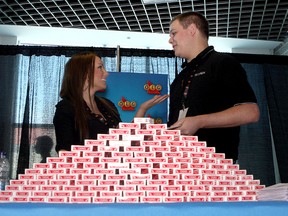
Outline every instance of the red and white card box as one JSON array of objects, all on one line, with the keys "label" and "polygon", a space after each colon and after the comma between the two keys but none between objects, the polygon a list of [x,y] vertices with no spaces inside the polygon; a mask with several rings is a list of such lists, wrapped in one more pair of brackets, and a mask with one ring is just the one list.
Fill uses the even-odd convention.
[{"label": "red and white card box", "polygon": [[226,159],[224,153],[215,153],[215,147],[207,147],[205,140],[200,142],[196,136],[182,136],[178,130],[168,130],[166,124],[154,124],[151,118],[135,118],[133,123],[119,123],[119,129],[109,129],[109,134],[98,134],[98,140],[86,140],[83,146],[73,145],[70,151],[59,152],[59,157],[48,157],[46,163],[40,164],[33,164],[33,168],[26,169],[24,174],[19,174],[18,179],[10,181],[10,185],[6,186],[5,191],[0,191],[0,202],[37,202],[60,203],[125,203],[195,202],[252,201],[257,201],[256,192],[264,187],[259,180],[255,180],[252,175],[247,175],[246,170],[240,170],[238,164],[233,164],[231,159]]}]

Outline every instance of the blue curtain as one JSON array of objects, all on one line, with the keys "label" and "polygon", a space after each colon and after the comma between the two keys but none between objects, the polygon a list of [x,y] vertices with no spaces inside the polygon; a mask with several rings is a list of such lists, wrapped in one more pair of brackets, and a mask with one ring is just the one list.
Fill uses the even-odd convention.
[{"label": "blue curtain", "polygon": [[247,170],[248,174],[253,174],[255,179],[261,179],[261,183],[268,186],[279,182],[286,183],[288,182],[288,147],[287,143],[288,139],[288,91],[287,87],[288,83],[288,65],[263,64],[242,64],[246,71],[248,79],[257,97],[261,115],[259,123],[246,125],[241,127],[239,154],[239,161],[240,167]]},{"label": "blue curtain", "polygon": [[[115,55],[116,49],[77,48],[63,47],[13,47],[1,46],[0,53],[0,62],[1,66],[0,81],[0,151],[6,151],[12,165],[12,178],[16,178],[18,173],[23,173],[25,168],[32,167],[33,163],[43,161],[43,156],[35,147],[39,145],[52,146],[50,156],[57,156],[54,150],[55,136],[52,121],[55,109],[55,105],[58,101],[64,67],[70,56],[78,52],[87,51],[96,51],[102,56],[107,71],[116,71],[117,59]],[[288,102],[286,86],[288,81],[287,58],[276,58],[284,61],[278,64],[264,64],[273,58],[261,57],[255,59],[248,57],[235,55],[243,65],[246,70],[248,79],[258,99],[261,115],[259,122],[241,127],[241,141],[239,149],[239,167],[247,170],[247,174],[254,175],[254,179],[260,179],[262,184],[268,186],[274,184],[277,180],[275,173],[279,173],[279,181],[287,182],[288,139],[287,134]],[[120,71],[135,73],[168,74],[170,83],[181,68],[182,60],[174,57],[171,51],[124,49],[121,52]],[[261,62],[264,58],[265,62]]]},{"label": "blue curtain", "polygon": [[[1,71],[0,80],[0,98],[2,102],[0,106],[0,111],[1,118],[0,131],[1,135],[0,140],[0,151],[6,151],[11,164],[11,177],[16,178],[19,174],[23,174],[26,168],[31,168],[33,164],[42,161],[46,161],[43,157],[48,155],[41,155],[41,149],[50,144],[46,142],[52,142],[50,156],[57,156],[54,150],[55,140],[54,128],[52,122],[55,110],[55,106],[60,99],[59,94],[64,70],[64,66],[70,57],[62,55],[58,56],[37,56],[35,55],[29,56],[18,54],[16,55],[0,56]],[[114,66],[116,61],[115,58],[107,57],[102,58],[106,64],[107,70],[115,70]],[[36,146],[40,150],[37,151]]]},{"label": "blue curtain", "polygon": [[11,128],[13,128],[14,116],[14,112],[16,109],[14,102],[14,99],[16,94],[16,90],[15,88],[18,84],[17,80],[18,72],[17,68],[19,64],[19,55],[12,55],[14,56],[6,55],[2,55],[0,58],[0,63],[1,67],[0,72],[0,112],[0,151],[3,151],[7,153],[9,158],[12,158],[8,153],[13,152],[13,146],[12,139],[13,141],[13,136]]},{"label": "blue curtain", "polygon": [[274,142],[276,159],[279,168],[280,182],[288,182],[288,119],[288,73],[288,65],[267,65],[265,69],[265,86],[267,93],[268,109],[270,117],[271,127]]},{"label": "blue curtain", "polygon": [[249,124],[241,127],[240,135],[239,154],[239,164],[241,169],[247,170],[247,174],[253,174],[255,179],[261,179],[261,183],[266,185],[270,185],[275,184],[275,180],[273,160],[272,149],[272,144],[271,131],[269,123],[269,116],[268,111],[267,98],[265,86],[264,70],[265,66],[260,64],[242,64],[246,72],[248,80],[254,91],[257,98],[258,103],[260,111],[260,118],[259,122],[253,124]]}]

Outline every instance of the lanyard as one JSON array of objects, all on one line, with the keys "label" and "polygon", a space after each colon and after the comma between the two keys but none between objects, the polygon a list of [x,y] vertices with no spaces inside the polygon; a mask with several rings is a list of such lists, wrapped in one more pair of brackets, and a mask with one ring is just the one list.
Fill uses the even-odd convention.
[{"label": "lanyard", "polygon": [[182,99],[181,101],[183,110],[186,108],[185,103],[187,101],[187,97],[190,85],[191,85],[192,80],[198,69],[200,64],[202,63],[208,54],[215,50],[214,49],[213,47],[209,47],[206,52],[206,53],[204,52],[201,56],[201,54],[195,58],[192,62],[188,63],[184,69],[185,70],[187,70],[187,75],[183,78],[181,83],[183,95],[182,93]]},{"label": "lanyard", "polygon": [[198,64],[197,64],[192,71],[187,78],[187,81],[185,85],[185,81],[183,78],[182,83],[182,89],[183,95],[182,93],[182,98],[181,103],[182,101],[182,106],[183,110],[186,108],[185,103],[187,101],[187,97],[190,85],[194,76],[194,75],[198,68]]}]

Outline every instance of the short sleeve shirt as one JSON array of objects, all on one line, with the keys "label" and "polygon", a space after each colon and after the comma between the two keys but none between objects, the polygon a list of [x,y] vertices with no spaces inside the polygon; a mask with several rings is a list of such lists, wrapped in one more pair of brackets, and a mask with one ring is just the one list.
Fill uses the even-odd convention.
[{"label": "short sleeve shirt", "polygon": [[[256,103],[257,101],[254,93],[249,83],[248,84],[246,73],[240,63],[230,55],[216,52],[212,46],[207,48],[194,59],[186,65],[170,86],[170,95],[169,126],[178,120],[179,111],[183,108],[183,104],[188,110],[186,116],[193,116],[212,113],[221,111],[242,103]],[[225,153],[228,158],[232,158],[236,160],[238,156],[239,135],[240,127],[233,127],[229,128],[201,129],[194,135],[198,136],[199,140],[206,141],[208,146],[215,146],[217,152]],[[189,89],[185,99],[184,94],[185,87]]]}]

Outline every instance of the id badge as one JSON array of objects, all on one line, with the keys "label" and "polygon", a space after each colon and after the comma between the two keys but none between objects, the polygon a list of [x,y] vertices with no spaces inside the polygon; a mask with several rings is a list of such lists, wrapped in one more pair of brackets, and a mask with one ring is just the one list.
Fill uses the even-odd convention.
[{"label": "id badge", "polygon": [[178,120],[179,120],[186,117],[187,112],[189,107],[188,107],[184,109],[182,109],[179,111],[179,115]]}]

